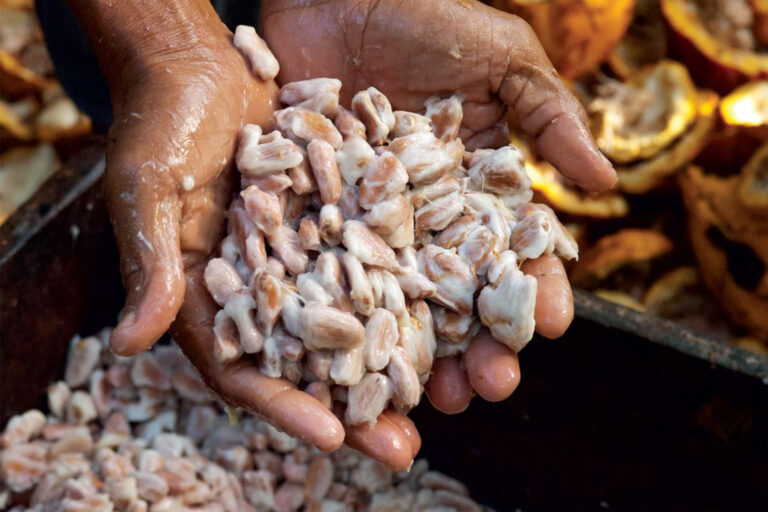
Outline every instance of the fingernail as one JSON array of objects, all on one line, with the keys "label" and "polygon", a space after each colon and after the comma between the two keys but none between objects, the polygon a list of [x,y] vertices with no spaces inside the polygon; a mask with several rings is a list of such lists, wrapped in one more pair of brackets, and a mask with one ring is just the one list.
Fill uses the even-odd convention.
[{"label": "fingernail", "polygon": [[128,328],[134,325],[136,321],[136,315],[134,311],[130,311],[124,314],[123,314],[118,324],[117,328]]},{"label": "fingernail", "polygon": [[612,163],[602,151],[598,150],[598,154],[599,154],[603,162],[610,167],[613,168],[613,164]]},{"label": "fingernail", "polygon": [[121,355],[125,354],[126,350],[129,349],[130,342],[120,335],[122,331],[131,327],[136,323],[136,315],[133,311],[123,314],[119,321],[110,338],[110,349],[116,354]]}]

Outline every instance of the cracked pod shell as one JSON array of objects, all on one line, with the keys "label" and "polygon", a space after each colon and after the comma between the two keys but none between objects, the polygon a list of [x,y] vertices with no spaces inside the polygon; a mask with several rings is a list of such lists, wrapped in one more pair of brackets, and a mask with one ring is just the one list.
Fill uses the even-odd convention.
[{"label": "cracked pod shell", "polygon": [[625,164],[651,158],[667,147],[687,131],[696,120],[698,98],[696,89],[685,67],[678,63],[667,60],[634,75],[624,82],[608,81],[596,86],[594,95],[587,105],[593,132],[598,146],[614,163]]},{"label": "cracked pod shell", "polygon": [[757,81],[740,86],[722,99],[719,104],[715,128],[708,139],[705,147],[696,159],[696,163],[710,173],[724,175],[735,174],[744,166],[763,142],[768,141],[768,81]]},{"label": "cracked pod shell", "polygon": [[747,329],[751,334],[764,342],[768,341],[768,239],[768,214],[753,211],[742,203],[739,190],[744,176],[735,175],[725,178],[703,174],[700,168],[692,166],[679,178],[688,218],[689,234],[701,274],[706,284],[735,323]]},{"label": "cracked pod shell", "polygon": [[646,66],[654,64],[666,57],[667,51],[667,45],[664,22],[658,0],[637,0],[631,22],[624,35],[609,56],[607,61],[610,68],[616,76],[622,79],[626,79]]},{"label": "cracked pod shell", "polygon": [[739,198],[745,207],[756,214],[763,215],[763,219],[768,218],[768,142],[761,147],[747,163],[742,171],[738,189]]},{"label": "cracked pod shell", "polygon": [[631,19],[635,0],[494,0],[493,5],[497,8],[519,15],[532,26],[554,66],[565,79],[572,80],[584,73],[593,70],[607,57],[623,35]]},{"label": "cracked pod shell", "polygon": [[721,38],[710,32],[702,18],[694,0],[661,0],[661,7],[668,29],[670,54],[687,65],[697,84],[710,88],[722,94],[727,93],[744,82],[768,77],[768,53],[759,49],[766,42],[760,40],[768,32],[765,28],[768,10],[764,0],[749,0],[753,15],[757,48],[753,50],[736,48],[726,45]]},{"label": "cracked pod shell", "polygon": [[669,182],[669,178],[692,161],[706,145],[713,128],[716,123],[716,108],[719,97],[711,91],[702,91],[698,95],[696,120],[687,131],[669,146],[663,149],[651,159],[634,164],[617,166],[618,186],[622,191],[633,194],[642,194],[659,187]]}]

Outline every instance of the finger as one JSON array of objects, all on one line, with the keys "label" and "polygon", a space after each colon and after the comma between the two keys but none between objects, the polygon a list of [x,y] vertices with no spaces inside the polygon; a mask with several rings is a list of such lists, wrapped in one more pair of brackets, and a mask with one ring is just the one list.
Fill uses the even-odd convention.
[{"label": "finger", "polygon": [[618,179],[610,163],[597,148],[586,123],[586,115],[580,103],[567,88],[554,69],[530,26],[522,20],[513,16],[500,14],[505,20],[501,38],[496,39],[502,53],[509,63],[498,90],[502,100],[514,110],[522,129],[535,140],[538,152],[564,175],[586,189],[600,191],[613,187]]},{"label": "finger", "polygon": [[465,145],[466,151],[473,151],[485,148],[496,149],[510,144],[510,139],[508,126],[505,120],[501,120],[488,128],[473,135],[466,139]]},{"label": "finger", "polygon": [[220,394],[228,402],[236,406],[258,414],[267,421],[279,429],[324,451],[332,451],[338,449],[344,441],[344,431],[339,420],[316,398],[295,388],[291,383],[283,379],[272,378],[262,375],[256,367],[249,363],[244,363],[226,371],[218,377],[216,386]]},{"label": "finger", "polygon": [[384,411],[383,415],[398,427],[402,432],[410,444],[411,450],[411,458],[414,458],[421,448],[422,441],[417,429],[412,420],[407,416],[389,408],[388,410]]},{"label": "finger", "polygon": [[248,360],[241,360],[234,364],[225,366],[218,363],[213,356],[213,320],[217,307],[202,284],[202,265],[188,271],[186,293],[184,303],[172,328],[173,337],[210,386],[228,403],[258,414],[281,430],[326,451],[334,450],[340,447],[344,439],[344,430],[338,418],[319,401],[310,395],[300,391],[287,381],[264,376]]},{"label": "finger", "polygon": [[134,355],[147,349],[167,330],[177,313],[184,294],[183,268],[179,245],[180,203],[172,185],[163,181],[164,177],[151,158],[144,159],[140,156],[123,152],[120,147],[109,152],[104,184],[110,214],[121,258],[121,268],[127,297],[122,317],[112,334],[110,344],[113,351],[120,355]]},{"label": "finger", "polygon": [[345,424],[346,434],[346,444],[377,460],[393,471],[408,469],[413,461],[413,447],[408,437],[398,425],[385,415],[381,415],[373,426],[366,425],[350,426]]},{"label": "finger", "polygon": [[326,408],[331,409],[333,401],[328,385],[324,382],[316,381],[308,384],[305,389],[305,392],[311,395],[323,404]]},{"label": "finger", "polygon": [[469,382],[466,371],[462,366],[458,357],[443,357],[435,360],[432,369],[432,374],[425,385],[425,390],[432,405],[438,410],[446,414],[456,414],[464,411],[470,403],[472,395],[472,388]]},{"label": "finger", "polygon": [[546,255],[536,259],[524,261],[520,269],[526,274],[537,278],[537,291],[534,315],[536,326],[536,332],[548,338],[557,338],[563,335],[572,321],[574,314],[573,296],[570,284],[561,260],[553,255]]},{"label": "finger", "polygon": [[483,329],[471,342],[463,358],[467,371],[469,383],[481,397],[488,401],[494,402],[503,400],[513,393],[520,381],[520,371],[517,354],[507,347],[493,339],[488,331]]},{"label": "finger", "polygon": [[496,123],[504,117],[504,107],[497,101],[493,101],[486,103],[481,103],[470,101],[465,101],[462,105],[463,114],[462,121],[462,125],[473,132],[479,132],[484,130]]}]

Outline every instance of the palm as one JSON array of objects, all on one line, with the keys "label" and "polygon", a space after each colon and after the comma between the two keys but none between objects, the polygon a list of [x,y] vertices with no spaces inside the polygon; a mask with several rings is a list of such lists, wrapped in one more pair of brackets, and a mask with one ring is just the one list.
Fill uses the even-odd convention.
[{"label": "palm", "polygon": [[[288,431],[327,449],[338,446],[345,435],[339,422],[321,403],[282,380],[263,377],[253,365],[242,362],[224,366],[213,359],[213,317],[217,309],[202,283],[202,269],[221,235],[231,188],[229,172],[238,130],[246,122],[265,124],[272,112],[275,84],[255,81],[242,58],[229,43],[211,49],[206,58],[162,61],[151,69],[141,69],[142,79],[117,95],[106,179],[108,201],[119,244],[128,298],[124,317],[113,334],[112,345],[120,354],[136,353],[149,347],[173,321],[172,333],[211,387],[229,402],[261,414]],[[389,2],[341,0],[265,2],[263,26],[266,38],[282,64],[281,82],[320,76],[338,76],[344,83],[342,100],[347,104],[353,92],[373,84],[387,94],[397,109],[419,110],[429,96],[457,91],[465,96],[465,136],[485,130],[503,117],[503,104],[514,108],[524,128],[537,138],[542,154],[568,175],[589,188],[602,189],[613,183],[615,176],[596,148],[583,123],[583,111],[557,78],[527,24],[472,1],[405,0],[395,7]],[[373,428],[347,428],[345,440],[395,468],[406,467],[421,444],[410,420],[388,411]]]},{"label": "palm", "polygon": [[[507,54],[515,49],[497,47],[493,43],[495,30],[506,30],[508,26],[499,23],[500,18],[509,21],[521,31],[520,38],[527,37],[523,23],[480,5],[465,7],[453,2],[403,2],[397,5],[391,2],[334,0],[327,2],[318,2],[308,7],[293,8],[282,3],[280,7],[267,8],[262,20],[265,36],[281,63],[281,82],[288,82],[312,76],[331,76],[340,78],[344,84],[342,101],[348,104],[354,92],[373,85],[382,90],[398,109],[419,111],[428,97],[455,91],[464,95],[467,114],[465,124],[474,131],[485,129],[501,118],[502,109],[498,94],[502,80],[508,70]],[[527,42],[521,41],[521,47],[528,47]]]},{"label": "palm", "polygon": [[318,76],[335,76],[343,81],[343,100],[348,103],[353,93],[370,85],[380,88],[398,109],[419,111],[428,96],[458,92],[464,95],[464,139],[488,128],[503,119],[503,105],[513,108],[522,128],[534,137],[541,153],[567,177],[588,189],[603,190],[612,187],[616,179],[612,168],[596,147],[586,126],[583,108],[559,79],[530,27],[520,19],[493,9],[473,0],[442,1],[438,0],[405,0],[398,2],[365,0],[266,1],[262,15],[263,34],[283,67],[278,78],[282,83]]},{"label": "palm", "polygon": [[224,172],[230,164],[239,127],[245,122],[265,120],[270,113],[256,100],[251,105],[243,99],[255,97],[253,81],[240,57],[234,50],[228,56],[225,52],[216,63],[178,65],[171,63],[158,69],[150,69],[144,79],[128,89],[115,105],[116,119],[110,132],[105,185],[108,202],[120,249],[122,270],[129,298],[124,313],[126,317],[113,336],[113,348],[122,353],[136,353],[145,349],[168,328],[182,299],[184,291],[183,270],[205,260],[220,237],[230,190],[230,173]]}]

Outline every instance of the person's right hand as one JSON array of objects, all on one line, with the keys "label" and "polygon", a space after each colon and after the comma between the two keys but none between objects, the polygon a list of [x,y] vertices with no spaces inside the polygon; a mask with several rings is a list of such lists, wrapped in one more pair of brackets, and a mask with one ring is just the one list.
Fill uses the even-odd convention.
[{"label": "person's right hand", "polygon": [[282,430],[328,451],[340,447],[345,435],[340,421],[317,400],[286,381],[263,376],[252,362],[244,360],[221,365],[214,357],[213,321],[218,308],[203,284],[203,271],[221,239],[225,225],[225,215],[232,196],[232,167],[239,130],[246,122],[268,126],[275,102],[276,84],[257,80],[231,41],[231,33],[216,21],[193,26],[201,48],[144,62],[141,80],[129,79],[137,74],[126,72],[127,83],[113,86],[115,120],[109,134],[105,188],[107,202],[118,244],[127,299],[122,316],[110,339],[111,349],[119,355],[133,355],[148,349],[170,327],[174,339],[211,389],[227,403],[258,414]]}]

